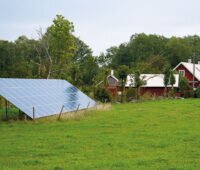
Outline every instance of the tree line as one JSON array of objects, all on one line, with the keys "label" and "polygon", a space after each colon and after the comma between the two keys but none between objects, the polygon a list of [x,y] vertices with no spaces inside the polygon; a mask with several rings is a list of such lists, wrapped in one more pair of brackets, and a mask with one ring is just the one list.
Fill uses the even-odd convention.
[{"label": "tree line", "polygon": [[10,41],[0,40],[0,77],[25,78],[48,78],[65,79],[87,92],[88,92],[107,76],[109,74],[109,70],[114,69],[117,77],[119,78],[123,75],[120,75],[123,68],[131,73],[138,71],[141,73],[164,73],[167,68],[172,68],[182,61],[186,61],[195,56],[196,61],[200,60],[200,36],[197,35],[181,37],[167,37],[152,34],[148,35],[144,33],[132,35],[129,41],[118,46],[114,46],[109,48],[98,56],[94,56],[90,47],[78,37],[74,35],[74,24],[61,15],[57,15],[50,26],[43,32],[42,28],[37,31],[38,39],[30,39],[25,36],[18,37],[14,42]]},{"label": "tree line", "polygon": [[13,42],[2,40],[0,40],[0,77],[17,78],[45,78],[65,79],[74,84],[78,86],[90,86],[94,84],[94,78],[97,74],[99,68],[96,57],[92,56],[92,50],[78,37],[73,34],[74,30],[74,25],[69,21],[62,16],[61,15],[57,15],[53,22],[51,26],[47,28],[46,32],[43,32],[41,28],[37,31],[38,39],[30,39],[25,36],[20,36]]}]

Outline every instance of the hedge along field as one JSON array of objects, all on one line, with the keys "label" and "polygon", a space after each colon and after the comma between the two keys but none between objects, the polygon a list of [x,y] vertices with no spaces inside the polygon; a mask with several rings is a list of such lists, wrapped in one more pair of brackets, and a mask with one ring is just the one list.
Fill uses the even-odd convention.
[{"label": "hedge along field", "polygon": [[172,169],[198,169],[200,165],[200,100],[196,99],[188,99],[186,100],[167,100],[113,105],[112,109],[107,111],[93,111],[86,116],[79,119],[75,119],[60,121],[51,121],[21,122],[23,121],[0,122],[0,169],[106,169]]}]

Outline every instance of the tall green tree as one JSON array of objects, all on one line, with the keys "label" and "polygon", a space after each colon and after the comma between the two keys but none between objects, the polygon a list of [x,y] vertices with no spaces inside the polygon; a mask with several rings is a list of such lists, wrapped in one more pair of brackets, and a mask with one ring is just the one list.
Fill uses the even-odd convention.
[{"label": "tall green tree", "polygon": [[82,76],[82,80],[84,84],[85,85],[90,86],[94,84],[94,79],[97,74],[99,70],[98,65],[96,60],[97,59],[92,56],[87,56],[80,65],[80,67],[82,74],[83,78]]},{"label": "tall green tree", "polygon": [[136,97],[138,101],[140,98],[140,89],[142,85],[145,85],[145,81],[142,79],[140,75],[141,75],[139,71],[136,71],[133,76],[134,76],[134,83],[136,90]]},{"label": "tall green tree", "polygon": [[163,82],[165,87],[164,92],[164,96],[167,97],[167,86],[169,85],[170,77],[170,68],[168,67],[166,68],[165,69],[164,74],[164,78]]},{"label": "tall green tree", "polygon": [[171,85],[172,89],[172,92],[173,98],[175,94],[174,93],[174,84],[176,83],[175,74],[174,76],[174,71],[172,70],[170,70],[169,83]]},{"label": "tall green tree", "polygon": [[75,40],[75,39],[72,33],[74,32],[74,28],[73,23],[64,18],[62,15],[56,15],[56,17],[53,21],[53,23],[47,30],[47,32],[44,37],[48,40],[47,48],[45,49],[48,49],[47,54],[49,58],[49,65],[50,69],[49,70],[48,77],[50,77],[51,72],[55,72],[54,77],[61,78],[65,78],[67,79],[69,75],[69,65],[72,63],[75,51],[76,51]]},{"label": "tall green tree", "polygon": [[129,68],[125,65],[121,65],[118,69],[119,79],[120,77],[120,82],[122,90],[121,97],[121,102],[124,103],[125,101],[125,86],[127,77],[129,70]]},{"label": "tall green tree", "polygon": [[188,57],[190,58],[191,54],[192,56],[192,51],[191,46],[187,46],[184,42],[182,38],[173,37],[171,38],[170,38],[166,45],[165,55],[170,63],[172,67],[174,67],[179,63],[182,61],[187,61]]},{"label": "tall green tree", "polygon": [[179,89],[182,95],[185,97],[188,91],[191,90],[191,86],[190,86],[187,78],[182,76],[183,75],[179,75],[180,79],[179,77]]},{"label": "tall green tree", "polygon": [[142,61],[136,63],[134,67],[132,67],[133,72],[138,71],[136,70],[140,70],[141,73],[145,74],[149,74],[149,73],[153,74],[157,74],[164,73],[166,67],[169,67],[169,63],[167,59],[162,56],[156,55],[154,56],[152,56],[146,60]]}]

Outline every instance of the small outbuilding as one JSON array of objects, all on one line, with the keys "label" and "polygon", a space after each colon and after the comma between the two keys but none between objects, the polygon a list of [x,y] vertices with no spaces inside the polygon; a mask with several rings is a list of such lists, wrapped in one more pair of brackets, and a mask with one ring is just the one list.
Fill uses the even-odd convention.
[{"label": "small outbuilding", "polygon": [[116,97],[118,92],[119,82],[119,81],[114,75],[114,70],[111,70],[111,71],[110,75],[108,75],[106,80],[107,82],[105,83],[104,81],[99,82],[96,86],[99,87],[103,87],[103,89],[106,83],[106,87],[106,88],[113,97]]}]

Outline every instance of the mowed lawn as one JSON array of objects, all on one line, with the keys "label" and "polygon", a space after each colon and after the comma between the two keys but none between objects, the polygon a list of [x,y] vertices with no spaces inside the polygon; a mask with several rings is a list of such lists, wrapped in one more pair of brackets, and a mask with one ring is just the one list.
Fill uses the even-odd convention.
[{"label": "mowed lawn", "polygon": [[8,123],[4,122],[0,122],[0,169],[53,169],[59,170],[64,169],[120,169],[188,169],[200,169],[200,100],[196,99],[186,99],[184,100],[168,100],[139,103],[119,104],[113,105],[112,109],[108,111],[94,111],[83,118],[75,120],[67,120],[59,122],[53,121],[19,122],[12,121]]}]

